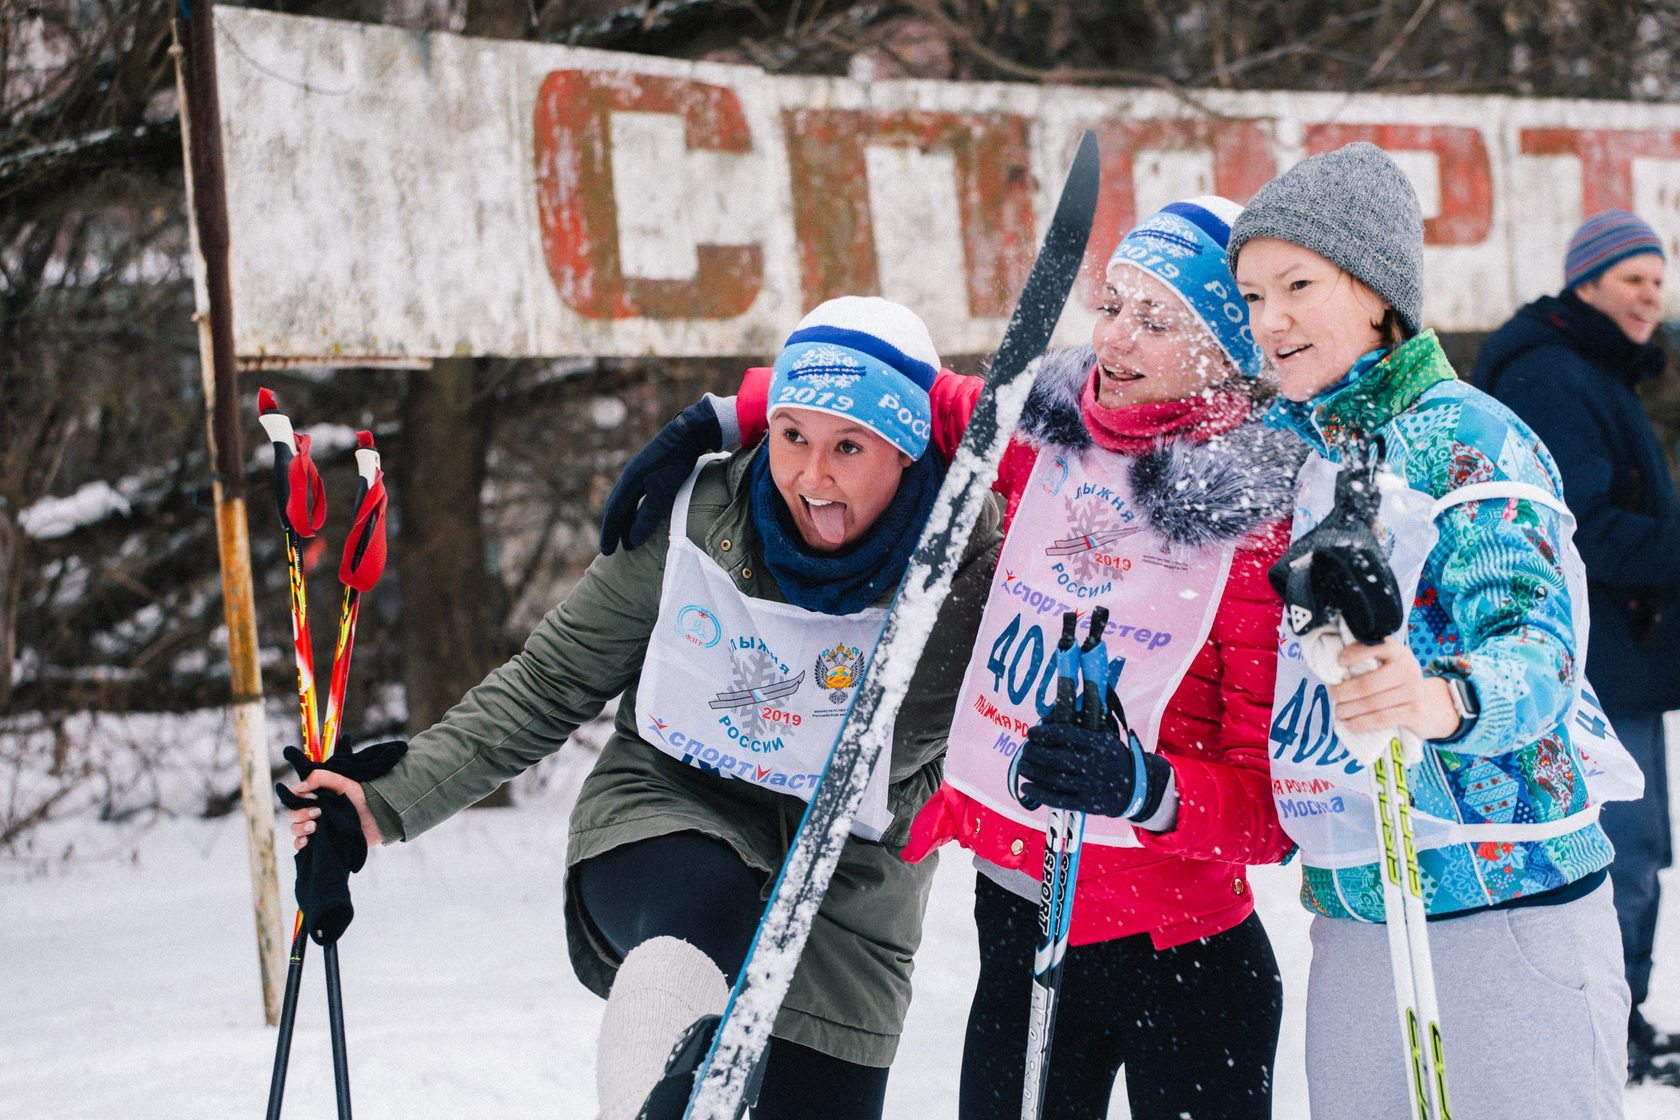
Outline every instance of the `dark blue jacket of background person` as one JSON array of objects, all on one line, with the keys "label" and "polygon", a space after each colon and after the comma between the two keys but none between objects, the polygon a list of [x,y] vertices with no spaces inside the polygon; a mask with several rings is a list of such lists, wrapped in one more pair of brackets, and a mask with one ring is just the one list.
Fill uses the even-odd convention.
[{"label": "dark blue jacket of background person", "polygon": [[1609,318],[1568,291],[1527,304],[1482,345],[1472,383],[1503,401],[1537,432],[1558,463],[1568,505],[1577,518],[1576,542],[1589,578],[1590,624],[1587,675],[1608,714],[1644,715],[1680,706],[1680,506],[1666,457],[1633,386],[1662,372],[1666,356],[1655,342],[1636,344]]}]

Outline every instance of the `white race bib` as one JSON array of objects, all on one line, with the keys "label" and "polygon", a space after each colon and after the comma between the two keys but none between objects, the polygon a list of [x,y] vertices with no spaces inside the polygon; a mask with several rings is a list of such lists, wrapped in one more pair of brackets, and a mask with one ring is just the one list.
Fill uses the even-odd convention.
[{"label": "white race bib", "polygon": [[[1111,614],[1105,637],[1114,687],[1145,750],[1154,751],[1166,706],[1212,628],[1233,557],[1232,545],[1195,549],[1176,545],[1155,533],[1128,484],[1132,458],[1095,448],[1078,457],[1062,448],[1040,452],[1004,544],[952,727],[946,770],[946,782],[1001,815],[1043,828],[1048,810],[1026,811],[1009,791],[1008,770],[1026,732],[1050,712],[1056,696],[1055,646],[1061,635],[1063,611],[1079,611],[1084,640],[1092,607],[1103,605]],[[1132,824],[1120,819],[1091,816],[1086,819],[1085,843],[1136,846]]]},{"label": "white race bib", "polygon": [[[1381,853],[1370,802],[1370,778],[1341,745],[1333,724],[1327,686],[1306,664],[1295,636],[1282,626],[1270,740],[1273,789],[1281,823],[1312,865],[1334,869],[1373,862]],[[1642,783],[1637,767],[1616,738],[1582,676],[1568,720],[1571,741],[1584,759],[1589,795],[1588,808],[1557,821],[1527,824],[1468,824],[1458,820],[1455,805],[1429,803],[1433,787],[1414,781],[1407,783],[1417,799],[1411,814],[1418,849],[1492,840],[1509,842],[1542,840],[1574,832],[1595,818],[1601,801],[1635,796]],[[1574,518],[1554,495],[1532,485],[1510,481],[1471,484],[1436,500],[1408,486],[1390,470],[1377,472],[1382,499],[1375,531],[1406,604],[1413,602],[1425,563],[1438,538],[1435,516],[1455,504],[1494,498],[1527,500],[1557,511],[1568,546],[1563,559],[1577,638],[1576,665],[1585,665],[1587,628],[1585,571],[1572,542]],[[1292,537],[1296,541],[1327,515],[1333,503],[1338,466],[1314,452],[1299,471]],[[1509,778],[1490,766],[1488,783],[1480,791],[1493,803],[1504,795]],[[1438,765],[1433,754],[1426,752],[1422,767]]]},{"label": "white race bib", "polygon": [[[809,801],[837,740],[858,683],[884,625],[886,610],[874,607],[848,615],[832,615],[750,597],[686,533],[689,500],[704,460],[686,482],[674,504],[659,616],[651,636],[637,694],[637,717],[642,737],[676,760],[711,772],[731,776]],[[888,794],[890,754],[881,753],[851,832],[867,840],[878,839],[892,822]]]}]

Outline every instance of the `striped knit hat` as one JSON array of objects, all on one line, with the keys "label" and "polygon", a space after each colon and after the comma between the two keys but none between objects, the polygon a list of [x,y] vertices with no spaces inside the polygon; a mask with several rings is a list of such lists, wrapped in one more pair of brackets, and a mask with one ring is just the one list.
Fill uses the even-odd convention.
[{"label": "striped knit hat", "polygon": [[800,320],[774,362],[767,413],[773,415],[782,408],[803,408],[853,418],[914,459],[920,458],[929,441],[931,429],[930,390],[941,364],[924,322],[908,308],[883,298],[846,296],[824,302]]},{"label": "striped knit hat", "polygon": [[1597,278],[1620,261],[1638,255],[1652,253],[1666,260],[1661,240],[1651,226],[1634,214],[1624,210],[1609,210],[1590,217],[1579,227],[1570,240],[1565,261],[1565,288],[1573,288]]},{"label": "striped knit hat", "polygon": [[1257,376],[1264,360],[1253,339],[1246,308],[1227,264],[1226,253],[1232,223],[1242,211],[1241,205],[1218,196],[1201,196],[1171,204],[1140,222],[1115,248],[1107,269],[1111,280],[1118,265],[1129,265],[1141,269],[1166,284],[1205,325],[1238,370],[1247,377]]}]

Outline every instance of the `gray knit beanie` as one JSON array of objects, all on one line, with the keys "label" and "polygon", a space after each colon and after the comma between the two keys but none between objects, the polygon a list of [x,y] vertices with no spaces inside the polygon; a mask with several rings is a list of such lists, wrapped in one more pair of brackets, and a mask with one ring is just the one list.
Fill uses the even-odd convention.
[{"label": "gray knit beanie", "polygon": [[1361,141],[1303,160],[1262,187],[1232,226],[1227,259],[1234,275],[1241,246],[1253,238],[1275,238],[1311,249],[1363,282],[1392,306],[1410,335],[1420,330],[1422,305],[1423,219],[1415,190],[1395,161],[1375,145]]}]

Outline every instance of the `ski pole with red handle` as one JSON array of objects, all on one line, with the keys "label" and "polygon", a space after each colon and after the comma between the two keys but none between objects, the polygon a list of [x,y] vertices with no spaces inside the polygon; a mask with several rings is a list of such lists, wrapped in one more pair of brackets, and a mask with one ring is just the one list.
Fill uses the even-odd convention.
[{"label": "ski pole with red handle", "polygon": [[322,761],[334,751],[338,741],[361,592],[370,591],[384,570],[386,559],[385,517],[387,501],[380,461],[371,432],[360,431],[355,456],[360,480],[354,521],[346,543],[340,570],[344,593],[328,698],[321,756],[313,761]]},{"label": "ski pole with red handle", "polygon": [[[349,657],[345,628],[354,629],[354,600],[348,602],[341,626],[329,698],[328,727],[330,738],[324,741],[318,729],[312,647],[300,540],[310,538],[324,525],[326,510],[324,486],[310,455],[310,436],[296,432],[271,391],[265,388],[258,395],[259,419],[273,447],[276,504],[286,542],[294,652],[297,669],[305,757],[312,763],[324,763],[337,738]],[[267,1108],[267,1120],[278,1120],[281,1110],[303,965],[308,939],[301,904],[295,924]],[[335,938],[324,942],[323,949],[338,1118],[350,1120],[351,1112],[339,961]],[[366,525],[359,554],[370,552],[370,533],[379,531],[378,568],[382,568],[384,552],[383,529],[384,494],[369,436],[367,441],[373,456],[371,483],[364,486],[358,500],[358,529]],[[377,510],[373,511],[368,492],[377,488]]]},{"label": "ski pole with red handle", "polygon": [[279,408],[272,390],[259,389],[259,420],[271,442],[274,454],[274,487],[277,509],[286,541],[294,654],[297,672],[304,749],[313,759],[323,758],[317,716],[316,693],[300,541],[314,536],[324,522],[326,511],[324,485],[310,455],[311,437],[295,432],[288,417]]}]

